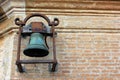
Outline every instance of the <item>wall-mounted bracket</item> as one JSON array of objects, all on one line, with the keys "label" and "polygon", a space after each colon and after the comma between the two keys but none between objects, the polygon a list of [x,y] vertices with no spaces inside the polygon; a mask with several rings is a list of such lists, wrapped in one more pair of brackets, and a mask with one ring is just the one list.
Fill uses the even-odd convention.
[{"label": "wall-mounted bracket", "polygon": [[[18,71],[22,73],[23,71],[24,73],[24,70],[22,64],[38,64],[42,63],[53,64],[51,65],[53,66],[49,67],[51,72],[55,72],[56,70],[56,66],[58,62],[57,63],[56,54],[56,50],[55,41],[56,43],[55,38],[56,34],[54,25],[55,26],[57,26],[59,24],[59,20],[56,18],[54,18],[54,21],[50,22],[50,19],[46,16],[42,14],[30,14],[32,15],[28,15],[23,21],[18,18],[15,19],[15,24],[19,26],[19,30],[18,34],[19,34],[18,38],[18,42],[17,55],[16,66],[17,64]],[[50,36],[54,39],[52,39],[53,43],[53,60],[21,60],[20,58],[21,54],[20,56],[21,46],[21,37],[22,35],[25,36],[27,35],[28,37],[31,33],[32,35],[32,32],[23,32],[23,26],[25,26],[27,21],[31,18],[33,17],[40,17],[44,18],[47,22],[50,27],[51,25],[51,33],[44,33],[42,34],[46,36]]]}]

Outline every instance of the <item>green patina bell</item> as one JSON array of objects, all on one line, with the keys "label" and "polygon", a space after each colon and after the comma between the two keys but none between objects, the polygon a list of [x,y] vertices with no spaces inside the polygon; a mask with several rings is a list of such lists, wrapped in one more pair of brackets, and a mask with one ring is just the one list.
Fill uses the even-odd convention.
[{"label": "green patina bell", "polygon": [[30,38],[29,45],[28,43],[26,50],[25,48],[23,52],[26,56],[35,57],[42,57],[47,56],[49,52],[47,47],[46,46],[43,35],[39,33],[32,33]]}]

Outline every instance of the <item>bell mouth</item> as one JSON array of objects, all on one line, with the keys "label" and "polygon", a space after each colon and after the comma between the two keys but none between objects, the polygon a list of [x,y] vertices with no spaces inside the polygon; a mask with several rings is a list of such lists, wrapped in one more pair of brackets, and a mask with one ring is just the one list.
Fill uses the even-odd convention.
[{"label": "bell mouth", "polygon": [[43,49],[39,49],[35,48],[36,49],[27,49],[22,52],[27,56],[34,57],[43,57],[48,55],[50,53],[48,51]]}]

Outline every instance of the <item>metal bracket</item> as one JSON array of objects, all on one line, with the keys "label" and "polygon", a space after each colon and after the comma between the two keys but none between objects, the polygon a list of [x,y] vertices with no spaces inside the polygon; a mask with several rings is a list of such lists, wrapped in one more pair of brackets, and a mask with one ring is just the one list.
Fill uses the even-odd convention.
[{"label": "metal bracket", "polygon": [[38,60],[34,60],[36,61],[30,60],[22,60],[19,62],[16,61],[16,64],[19,72],[21,73],[25,72],[25,70],[22,65],[23,64],[30,64],[43,63],[48,63],[48,68],[50,72],[56,72],[57,70],[57,61],[55,64],[53,61],[47,60],[42,60],[44,61]]},{"label": "metal bracket", "polygon": [[58,70],[57,65],[58,67],[58,63],[52,63],[54,64],[49,64],[48,67],[50,72],[56,72]]},{"label": "metal bracket", "polygon": [[[19,26],[20,26],[19,29],[18,44],[17,53],[17,57],[16,64],[18,68],[18,70],[21,74],[22,72],[23,74],[24,70],[22,66],[22,64],[34,64],[45,63],[52,64],[52,66],[48,65],[51,67],[49,67],[51,72],[55,72],[56,70],[57,63],[56,54],[56,50],[55,41],[56,43],[55,38],[56,34],[54,26],[57,26],[59,24],[59,20],[56,18],[54,18],[54,21],[50,22],[50,19],[46,16],[42,14],[30,14],[32,15],[28,15],[23,21],[18,18],[15,19],[15,24]],[[23,26],[25,26],[26,22],[32,17],[41,17],[45,19],[47,21],[49,26],[51,26],[51,33],[44,33],[45,36],[52,36],[53,38],[53,60],[21,60],[20,58],[21,54],[20,56],[21,46],[21,36],[24,35],[28,35],[29,36],[32,32],[27,33],[23,32],[22,28],[23,30]]]}]

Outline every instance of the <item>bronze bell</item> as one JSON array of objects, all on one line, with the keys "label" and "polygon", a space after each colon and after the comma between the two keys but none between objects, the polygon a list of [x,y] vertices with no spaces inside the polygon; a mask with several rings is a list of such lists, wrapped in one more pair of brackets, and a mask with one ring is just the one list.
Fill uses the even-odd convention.
[{"label": "bronze bell", "polygon": [[23,53],[28,56],[33,57],[42,57],[47,56],[49,52],[47,47],[46,46],[45,42],[43,38],[44,36],[42,34],[38,33],[32,33],[30,37],[30,40],[28,46],[27,44],[27,48],[24,49]]},{"label": "bronze bell", "polygon": [[27,48],[24,49],[23,53],[28,56],[33,57],[42,57],[47,56],[49,52],[47,47],[45,43],[43,34],[41,34],[41,32],[44,33],[46,33],[46,28],[44,27],[42,22],[33,22],[27,27],[31,27],[32,32],[33,32],[30,37],[29,44],[28,42]]}]

